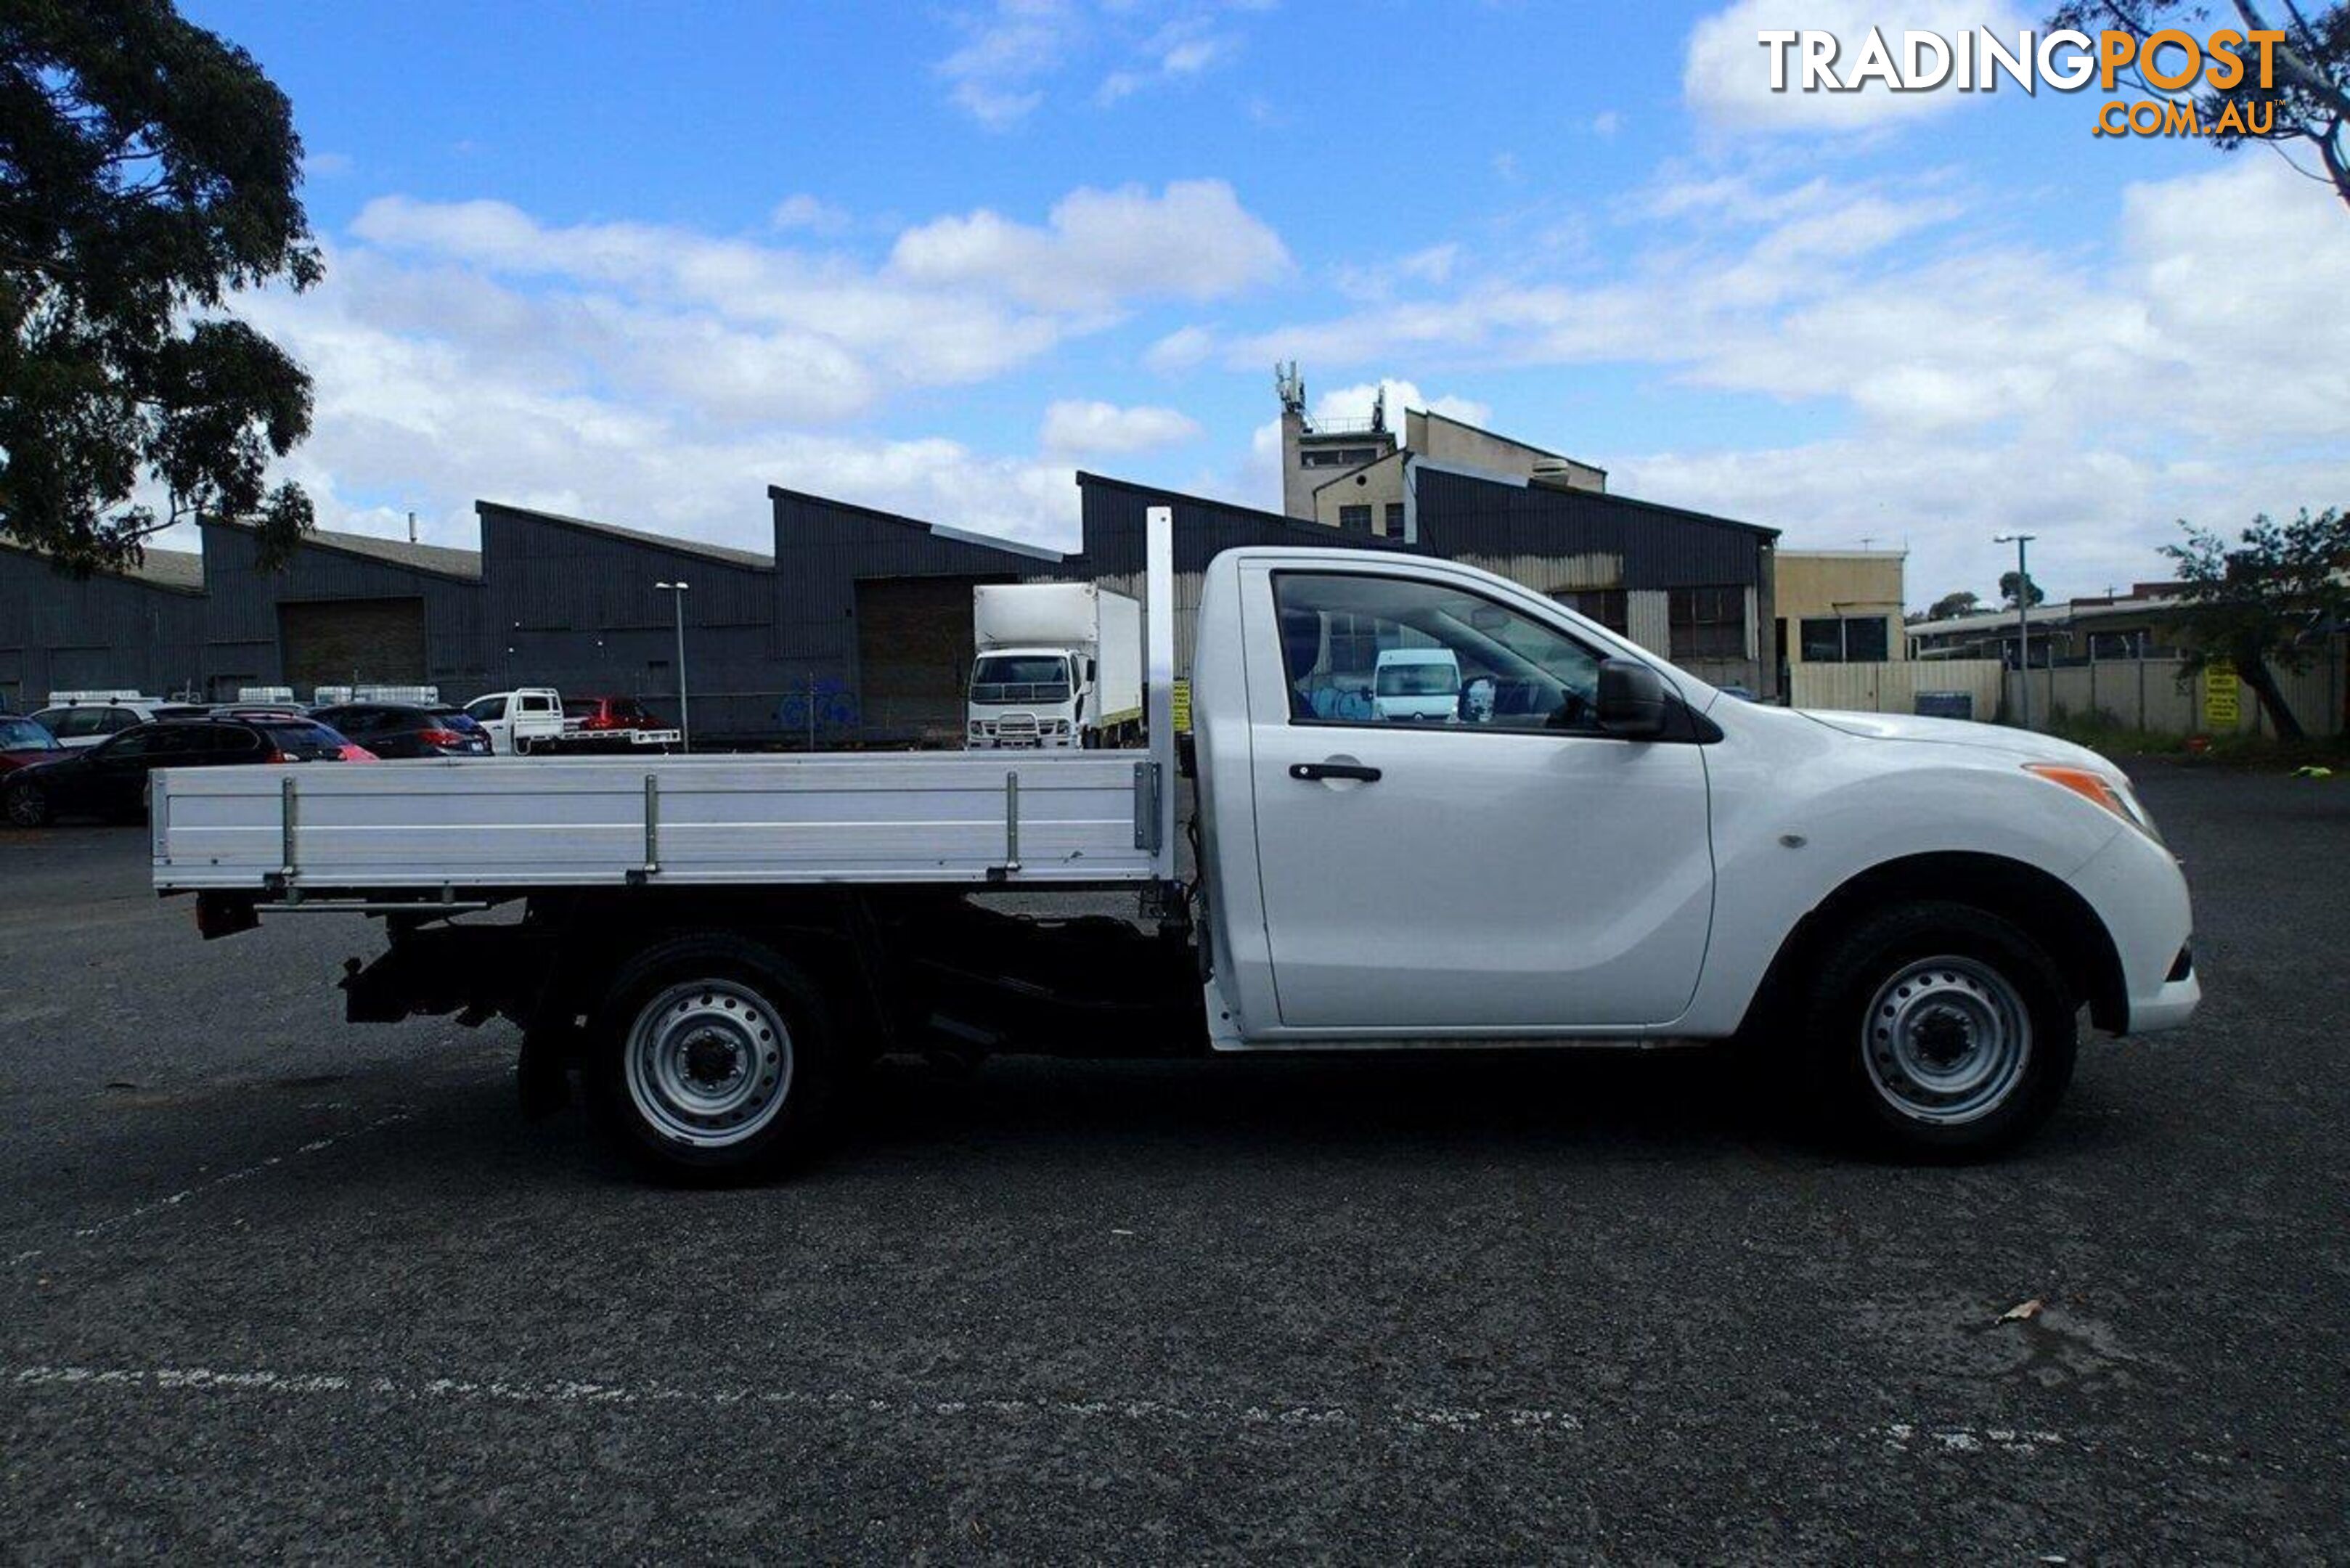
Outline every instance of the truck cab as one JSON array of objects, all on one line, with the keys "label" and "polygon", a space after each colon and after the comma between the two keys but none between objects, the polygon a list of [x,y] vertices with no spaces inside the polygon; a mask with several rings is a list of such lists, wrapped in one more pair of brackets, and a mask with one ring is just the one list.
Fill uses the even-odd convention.
[{"label": "truck cab", "polygon": [[974,660],[968,695],[967,745],[972,749],[1019,748],[1063,749],[1080,745],[1079,711],[1088,689],[1083,656],[1063,648],[1009,648],[982,651]]}]

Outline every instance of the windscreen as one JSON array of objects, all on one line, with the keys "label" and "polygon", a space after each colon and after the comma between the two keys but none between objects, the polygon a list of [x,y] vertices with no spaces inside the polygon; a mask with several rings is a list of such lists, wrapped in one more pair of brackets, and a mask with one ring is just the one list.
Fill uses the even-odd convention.
[{"label": "windscreen", "polygon": [[0,722],[0,751],[52,750],[61,749],[48,730],[28,719],[11,719]]},{"label": "windscreen", "polygon": [[1068,661],[1063,656],[1044,654],[983,655],[976,662],[970,700],[976,703],[1006,702],[1057,702],[1068,701],[1071,691]]}]

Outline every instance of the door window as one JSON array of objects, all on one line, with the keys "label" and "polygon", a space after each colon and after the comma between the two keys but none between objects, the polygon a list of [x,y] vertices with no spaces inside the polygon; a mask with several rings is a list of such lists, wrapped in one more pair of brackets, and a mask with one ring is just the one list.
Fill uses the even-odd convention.
[{"label": "door window", "polygon": [[1279,573],[1273,579],[1294,722],[1474,728],[1500,731],[1598,732],[1596,701],[1599,653],[1544,623],[1471,592],[1430,582],[1367,575]]},{"label": "door window", "polygon": [[478,722],[496,722],[504,718],[505,698],[501,695],[479,699],[467,706],[466,712]]}]

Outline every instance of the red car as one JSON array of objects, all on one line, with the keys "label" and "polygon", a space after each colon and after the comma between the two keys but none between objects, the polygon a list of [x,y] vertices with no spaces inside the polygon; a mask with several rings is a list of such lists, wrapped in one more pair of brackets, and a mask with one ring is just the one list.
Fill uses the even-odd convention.
[{"label": "red car", "polygon": [[564,699],[562,706],[567,730],[575,727],[587,732],[665,729],[669,727],[646,710],[635,698],[607,696]]},{"label": "red car", "polygon": [[57,760],[66,750],[48,729],[29,718],[14,715],[0,714],[0,777],[30,763]]}]

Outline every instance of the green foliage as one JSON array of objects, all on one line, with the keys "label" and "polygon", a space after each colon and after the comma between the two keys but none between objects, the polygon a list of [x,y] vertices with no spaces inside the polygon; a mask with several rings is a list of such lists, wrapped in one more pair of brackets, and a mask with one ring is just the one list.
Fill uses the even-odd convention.
[{"label": "green foliage", "polygon": [[2011,608],[2018,604],[2020,593],[2029,597],[2024,600],[2027,606],[2037,606],[2044,602],[2045,594],[2036,582],[2013,569],[2001,575],[1998,587],[2004,602]]},{"label": "green foliage", "polygon": [[2350,618],[2350,514],[2333,507],[2314,516],[2305,508],[2288,524],[2258,515],[2232,547],[2218,533],[2180,522],[2187,540],[2162,547],[2176,566],[2189,645],[2187,669],[2199,671],[2216,659],[2229,659],[2262,702],[2281,736],[2298,739],[2303,732],[2270,678],[2272,669],[2305,670],[2324,646],[2326,633]]},{"label": "green foliage", "polygon": [[2154,87],[2135,67],[2116,75],[2149,99],[2192,101],[2200,123],[2213,125],[2232,107],[2239,123],[2268,124],[2266,135],[2219,134],[2210,139],[2222,151],[2232,151],[2249,140],[2267,142],[2287,155],[2305,174],[2332,184],[2345,202],[2350,202],[2350,0],[2320,11],[2315,5],[2289,0],[2274,6],[2241,0],[2224,7],[2180,0],[2066,0],[2049,16],[2049,27],[2072,27],[2093,36],[2106,28],[2131,33],[2141,42],[2164,28],[2179,27],[2200,40],[2218,28],[2282,32],[2271,87],[2260,86],[2256,50],[2248,46],[2242,52],[2246,71],[2236,88],[2171,91]]},{"label": "green foliage", "polygon": [[[311,504],[296,485],[265,486],[266,464],[307,435],[312,410],[309,377],[280,348],[222,309],[229,294],[282,278],[298,291],[318,281],[323,266],[296,192],[302,151],[287,100],[244,52],[180,17],[167,0],[9,0],[0,7],[0,530],[77,572],[136,560],[145,536],[194,513],[259,516],[265,552],[282,556],[311,523]],[[142,477],[169,495],[167,514],[131,502]]]},{"label": "green foliage", "polygon": [[1978,612],[1981,607],[1981,597],[1970,590],[1960,590],[1946,595],[1933,602],[1926,613],[1926,618],[1931,622],[1970,615]]}]

